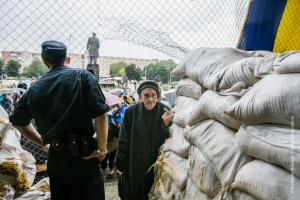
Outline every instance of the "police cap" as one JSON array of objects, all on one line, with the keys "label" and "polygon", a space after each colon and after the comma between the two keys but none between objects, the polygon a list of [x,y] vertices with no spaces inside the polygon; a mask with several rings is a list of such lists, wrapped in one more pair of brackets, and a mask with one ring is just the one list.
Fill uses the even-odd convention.
[{"label": "police cap", "polygon": [[67,49],[66,45],[60,42],[52,40],[48,41],[46,41],[42,43],[41,48],[42,46],[42,53],[41,55],[43,60],[47,61],[51,63],[57,63],[64,62],[66,58],[67,53]]}]

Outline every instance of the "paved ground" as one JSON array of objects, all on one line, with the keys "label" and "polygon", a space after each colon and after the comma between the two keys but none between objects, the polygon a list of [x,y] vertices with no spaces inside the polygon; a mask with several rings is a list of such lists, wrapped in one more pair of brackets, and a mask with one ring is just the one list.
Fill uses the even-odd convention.
[{"label": "paved ground", "polygon": [[114,180],[109,180],[105,182],[105,192],[106,198],[104,199],[109,200],[120,200],[119,196],[118,198],[117,180],[118,179],[112,179]]}]

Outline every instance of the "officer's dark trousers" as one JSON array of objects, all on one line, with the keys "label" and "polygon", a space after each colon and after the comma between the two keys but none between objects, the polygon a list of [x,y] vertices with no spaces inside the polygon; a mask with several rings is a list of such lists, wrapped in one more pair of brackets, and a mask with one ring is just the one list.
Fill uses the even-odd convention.
[{"label": "officer's dark trousers", "polygon": [[99,166],[99,162],[95,159],[87,160],[89,161],[84,160],[79,157],[73,157],[67,153],[50,153],[48,157],[48,173],[50,181],[51,200],[105,200],[103,174]]}]

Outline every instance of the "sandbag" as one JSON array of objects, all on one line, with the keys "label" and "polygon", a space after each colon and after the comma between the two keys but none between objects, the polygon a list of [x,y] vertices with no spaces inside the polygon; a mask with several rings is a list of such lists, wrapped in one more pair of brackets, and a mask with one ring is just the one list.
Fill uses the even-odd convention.
[{"label": "sandbag", "polygon": [[235,139],[235,131],[214,120],[205,120],[194,126],[185,132],[185,136],[188,141],[193,145],[197,147],[203,154],[208,162],[213,166],[214,170],[222,185],[222,190],[226,190],[234,180],[236,174],[241,167],[252,159],[248,156],[243,154],[240,149]]},{"label": "sandbag", "polygon": [[239,190],[243,192],[247,193],[252,196],[256,199],[263,200],[300,200],[300,180],[293,176],[291,177],[287,171],[281,168],[265,162],[259,160],[255,160],[250,162],[241,168],[236,177],[232,187],[235,190]]},{"label": "sandbag", "polygon": [[254,76],[258,78],[262,78],[266,76],[266,75],[273,74],[274,72],[274,62],[276,58],[278,55],[277,53],[269,52],[269,54],[265,56],[263,60],[254,68]]},{"label": "sandbag", "polygon": [[184,138],[184,128],[181,127],[174,123],[174,125],[173,123],[169,129],[170,131],[170,136],[166,141],[162,148],[164,151],[171,151],[175,153],[179,156],[183,158],[188,158],[189,154],[190,143]]},{"label": "sandbag", "polygon": [[49,178],[48,177],[41,179],[41,180],[29,189],[31,190],[27,192],[16,199],[17,200],[27,199],[28,200],[50,200],[51,198],[50,191],[50,187]]},{"label": "sandbag", "polygon": [[182,96],[178,96],[178,97],[175,102],[174,111],[175,113],[172,122],[183,128],[187,125],[187,121],[188,117],[189,116],[192,109],[194,109],[196,104],[197,104],[197,100],[192,98]]},{"label": "sandbag", "polygon": [[222,77],[226,70],[228,69],[229,65],[239,60],[251,56],[248,52],[234,48],[199,48],[188,53],[175,69],[171,72],[176,76],[181,78],[186,76],[208,89],[213,90],[217,90]]},{"label": "sandbag", "polygon": [[164,154],[161,162],[163,163],[162,166],[164,172],[170,176],[176,185],[181,191],[185,188],[186,184],[187,176],[187,159],[182,158],[177,155],[174,153],[169,151]]},{"label": "sandbag", "polygon": [[173,184],[173,181],[170,176],[167,175],[162,169],[159,164],[156,163],[154,166],[155,172],[155,178],[153,186],[153,190],[150,191],[149,198],[151,200],[157,200],[159,199],[164,200],[171,200],[173,199],[176,188],[176,186],[177,185]]},{"label": "sandbag", "polygon": [[230,88],[236,83],[241,82],[245,83],[246,88],[253,85],[258,81],[259,81],[261,76],[272,72],[273,70],[273,63],[276,57],[274,56],[269,56],[265,57],[250,57],[242,59],[231,64],[224,74],[218,88],[220,90],[222,90]]},{"label": "sandbag", "polygon": [[231,88],[223,90],[221,90],[217,93],[223,96],[235,96],[240,98],[241,97],[245,95],[243,94],[245,94],[252,88],[250,87],[246,88],[245,83],[241,82],[237,82],[239,83],[235,83]]},{"label": "sandbag", "polygon": [[202,86],[200,85],[188,78],[185,78],[180,80],[178,85],[176,89],[176,95],[179,96],[184,96],[196,99],[198,100],[203,92],[204,88],[200,87]]},{"label": "sandbag", "polygon": [[184,199],[185,200],[211,200],[211,198],[209,198],[206,194],[199,190],[190,178],[188,178],[187,183]]},{"label": "sandbag", "polygon": [[300,73],[300,51],[288,51],[290,52],[283,53],[278,56],[274,62],[274,69],[275,73],[281,74],[294,73]]},{"label": "sandbag", "polygon": [[231,200],[256,200],[255,198],[246,193],[242,192],[238,190],[235,190],[231,192],[231,198],[232,196]]},{"label": "sandbag", "polygon": [[205,158],[201,151],[196,148],[198,147],[192,146],[190,149],[190,155],[188,159],[188,179],[189,179],[194,183],[198,190],[199,190],[205,193],[208,197],[213,198],[216,196],[221,189],[221,184],[219,180],[214,171],[213,167]]},{"label": "sandbag", "polygon": [[7,145],[3,145],[0,149],[0,180],[8,182],[16,191],[16,192],[20,193],[29,189],[33,183],[36,172],[35,160],[33,156],[29,152],[15,148],[15,147]]},{"label": "sandbag", "polygon": [[0,183],[0,200],[12,200],[14,199],[15,191],[10,184],[6,182],[1,180]]},{"label": "sandbag", "polygon": [[29,191],[19,197],[14,200],[51,200],[51,196],[50,192],[34,191]]},{"label": "sandbag", "polygon": [[1,105],[0,107],[0,123],[8,123],[9,122],[9,118],[8,114],[2,107]]},{"label": "sandbag", "polygon": [[238,131],[236,135],[236,139],[241,149],[244,153],[248,155],[283,167],[294,174],[300,179],[300,130],[282,126],[281,127],[269,125],[245,126],[243,125]]},{"label": "sandbag", "polygon": [[269,56],[271,54],[276,54],[276,53],[268,51],[262,50],[258,50],[254,51],[246,51],[251,55],[249,56],[256,57],[262,57]]},{"label": "sandbag", "polygon": [[44,178],[39,181],[34,185],[31,188],[31,190],[33,190],[45,192],[50,192],[50,182],[49,177],[46,177]]},{"label": "sandbag", "polygon": [[4,123],[0,124],[0,147],[3,146],[7,145],[12,147],[17,148],[17,149],[22,151],[23,150],[20,144],[21,135],[17,129],[12,126],[12,124],[8,123]]},{"label": "sandbag", "polygon": [[231,128],[238,130],[241,124],[241,122],[230,117],[224,113],[224,110],[235,103],[239,98],[235,96],[224,96],[220,95],[213,91],[209,90],[207,90],[201,97],[198,102],[196,106],[192,110],[188,119],[188,126],[192,126],[199,122],[209,118],[214,119],[230,127]]},{"label": "sandbag", "polygon": [[242,98],[233,105],[226,109],[225,108],[225,113],[231,117],[239,120],[247,124],[259,124],[266,123],[287,125],[289,126],[292,122],[295,128],[300,128],[300,100],[299,96],[300,84],[300,74],[297,73],[293,74],[277,74],[269,75],[264,78],[253,86]]}]

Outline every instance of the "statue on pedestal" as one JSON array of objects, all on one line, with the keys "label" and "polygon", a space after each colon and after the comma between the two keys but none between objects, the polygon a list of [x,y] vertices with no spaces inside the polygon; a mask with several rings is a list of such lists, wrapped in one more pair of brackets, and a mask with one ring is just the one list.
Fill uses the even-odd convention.
[{"label": "statue on pedestal", "polygon": [[96,33],[94,33],[93,32],[92,37],[89,38],[87,44],[87,49],[89,53],[89,62],[87,68],[87,70],[94,74],[95,77],[98,82],[99,78],[99,66],[97,63],[97,59],[99,56],[100,41],[99,40],[96,36]]},{"label": "statue on pedestal", "polygon": [[99,40],[96,36],[96,33],[93,33],[93,36],[88,39],[87,45],[87,49],[89,52],[89,64],[97,64],[97,59],[99,56],[99,52],[100,44]]}]

